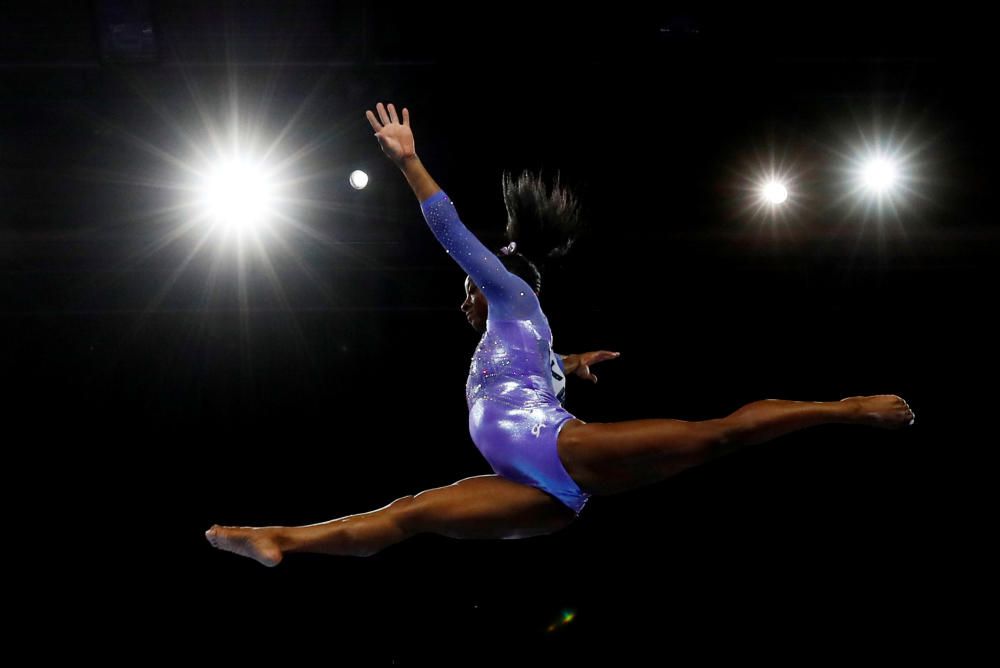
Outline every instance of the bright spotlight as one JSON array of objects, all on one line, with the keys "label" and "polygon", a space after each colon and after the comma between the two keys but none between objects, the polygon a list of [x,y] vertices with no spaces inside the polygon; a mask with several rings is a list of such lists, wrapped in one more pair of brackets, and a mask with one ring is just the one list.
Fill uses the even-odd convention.
[{"label": "bright spotlight", "polygon": [[363,189],[367,186],[369,179],[368,175],[364,171],[356,170],[351,173],[349,178],[350,184],[354,189],[359,190]]},{"label": "bright spotlight", "polygon": [[853,156],[847,156],[842,169],[844,180],[842,198],[854,200],[846,214],[851,217],[884,221],[891,217],[901,222],[901,216],[912,208],[915,199],[926,199],[915,188],[927,179],[921,173],[924,168],[916,158],[926,149],[921,145],[909,145],[889,137],[877,139],[862,135],[859,145],[852,148]]},{"label": "bright spotlight", "polygon": [[862,175],[865,186],[877,193],[882,193],[887,191],[892,188],[897,178],[898,170],[896,166],[892,161],[882,157],[876,157],[871,159],[865,164]]},{"label": "bright spotlight", "polygon": [[269,214],[272,203],[272,185],[263,169],[258,165],[239,160],[232,160],[218,164],[209,174],[204,184],[202,202],[209,217],[226,228],[241,231],[251,230],[265,221]]},{"label": "bright spotlight", "polygon": [[768,203],[775,204],[780,204],[784,202],[788,199],[788,190],[780,181],[772,180],[765,185],[763,189],[763,197]]}]

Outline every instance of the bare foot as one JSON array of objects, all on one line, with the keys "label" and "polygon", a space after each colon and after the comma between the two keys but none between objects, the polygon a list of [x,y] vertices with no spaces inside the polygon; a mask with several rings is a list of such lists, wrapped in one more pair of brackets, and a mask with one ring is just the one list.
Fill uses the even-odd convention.
[{"label": "bare foot", "polygon": [[841,401],[852,402],[857,407],[857,416],[860,423],[890,429],[895,429],[914,424],[915,418],[914,413],[903,399],[896,395],[876,395],[872,396],[847,397]]},{"label": "bare foot", "polygon": [[270,567],[276,566],[282,560],[283,555],[273,536],[273,529],[269,528],[237,527],[222,527],[214,524],[205,534],[209,542],[216,548],[254,559],[260,563]]}]

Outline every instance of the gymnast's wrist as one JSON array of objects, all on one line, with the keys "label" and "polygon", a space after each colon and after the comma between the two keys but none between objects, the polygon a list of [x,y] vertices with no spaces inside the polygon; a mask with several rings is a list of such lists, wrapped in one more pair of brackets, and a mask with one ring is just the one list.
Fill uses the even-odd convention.
[{"label": "gymnast's wrist", "polygon": [[419,158],[415,152],[413,153],[399,158],[394,161],[396,165],[401,171],[406,172],[409,168],[420,164]]}]

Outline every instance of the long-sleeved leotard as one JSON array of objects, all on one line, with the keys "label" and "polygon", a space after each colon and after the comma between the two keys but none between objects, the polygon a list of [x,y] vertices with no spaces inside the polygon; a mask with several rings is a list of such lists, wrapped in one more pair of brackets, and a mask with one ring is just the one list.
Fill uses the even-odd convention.
[{"label": "long-sleeved leotard", "polygon": [[507,271],[497,256],[490,252],[462,223],[452,202],[442,190],[421,202],[423,214],[431,230],[447,251],[485,295],[489,304],[486,330],[474,353],[466,388],[470,434],[477,447],[498,475],[546,491],[578,514],[591,495],[582,491],[566,471],[558,457],[557,442],[559,432],[566,421],[575,417],[562,407],[555,393],[552,370],[561,367],[561,360],[553,368],[552,333],[535,293],[521,278]]}]

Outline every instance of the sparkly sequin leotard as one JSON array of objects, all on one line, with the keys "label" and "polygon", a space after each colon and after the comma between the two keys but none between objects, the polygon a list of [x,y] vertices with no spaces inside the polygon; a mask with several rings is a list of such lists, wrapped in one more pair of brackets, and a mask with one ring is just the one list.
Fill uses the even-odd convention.
[{"label": "sparkly sequin leotard", "polygon": [[489,301],[487,328],[474,353],[466,388],[470,433],[476,446],[499,476],[546,491],[578,514],[591,496],[582,491],[562,465],[557,452],[557,438],[562,425],[575,417],[562,407],[553,384],[552,332],[535,293],[521,278],[507,271],[497,256],[490,252],[462,223],[452,202],[442,190],[420,203],[423,213],[431,230],[450,255],[467,273]]}]

